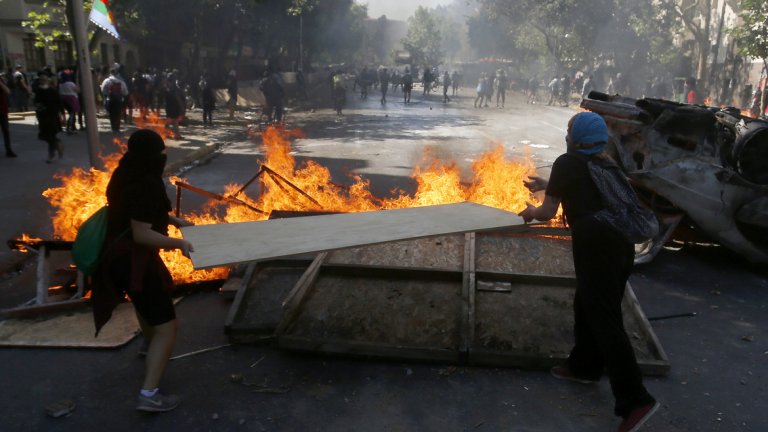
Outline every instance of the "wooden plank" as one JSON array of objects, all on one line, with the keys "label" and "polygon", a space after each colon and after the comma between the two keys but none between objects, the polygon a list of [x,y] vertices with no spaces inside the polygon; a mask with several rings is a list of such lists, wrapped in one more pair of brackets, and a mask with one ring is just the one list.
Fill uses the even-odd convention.
[{"label": "wooden plank", "polygon": [[464,203],[381,211],[328,215],[239,223],[192,226],[181,228],[184,237],[194,245],[195,251],[191,255],[195,269],[199,269],[290,256],[302,253],[325,251],[350,247],[445,234],[490,230],[517,226],[525,230],[523,219],[513,213],[473,203]]},{"label": "wooden plank", "polygon": [[636,316],[641,325],[641,331],[643,331],[645,337],[651,340],[651,346],[654,348],[656,356],[659,359],[660,375],[664,375],[668,373],[670,369],[669,359],[651,325],[643,311],[637,298],[629,282],[627,283],[624,302],[629,304],[633,312],[634,316]]},{"label": "wooden plank", "polygon": [[282,334],[288,327],[298,314],[303,303],[304,298],[314,284],[319,273],[323,263],[327,256],[327,252],[321,252],[315,259],[293,288],[288,294],[283,304],[286,310],[282,318],[275,331],[276,336]]},{"label": "wooden plank", "polygon": [[[465,241],[464,264],[462,291],[462,318],[459,351],[462,356],[466,356],[472,344],[474,332],[474,298],[476,282],[475,271],[475,232],[465,234]],[[465,357],[462,362],[466,361]]]},{"label": "wooden plank", "polygon": [[234,300],[228,312],[225,322],[225,334],[229,331],[235,322],[239,311],[242,305],[245,292],[257,266],[257,263],[250,263],[247,267],[246,272],[238,289]]},{"label": "wooden plank", "polygon": [[413,360],[457,363],[461,362],[460,353],[455,350],[435,348],[423,348],[411,346],[385,344],[373,342],[360,342],[332,339],[316,339],[285,334],[279,336],[277,340],[279,347],[283,349],[302,351],[309,351],[317,353],[334,354],[357,357],[376,358],[405,358]]}]

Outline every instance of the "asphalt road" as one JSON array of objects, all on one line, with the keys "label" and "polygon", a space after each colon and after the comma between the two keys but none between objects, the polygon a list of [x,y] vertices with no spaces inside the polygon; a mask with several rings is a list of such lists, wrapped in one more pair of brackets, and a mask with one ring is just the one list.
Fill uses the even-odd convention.
[{"label": "asphalt road", "polygon": [[[120,350],[0,349],[0,375],[3,430],[104,430],[412,431],[614,431],[619,422],[612,414],[612,397],[606,378],[592,388],[554,380],[546,372],[393,361],[368,361],[296,355],[267,346],[235,346],[173,361],[164,379],[163,389],[183,395],[183,404],[170,414],[146,415],[134,411],[135,395],[143,373],[142,362],[135,357],[141,342],[135,340]],[[648,317],[696,312],[696,316],[653,321],[653,327],[673,366],[668,377],[646,379],[646,385],[663,405],[643,430],[653,431],[768,431],[768,413],[764,408],[768,387],[767,311],[768,273],[718,246],[671,245],[650,264],[638,267],[630,281]],[[373,94],[368,101],[352,104],[339,119],[327,109],[289,114],[289,125],[301,127],[306,136],[293,144],[298,159],[312,159],[331,169],[333,180],[343,184],[349,172],[366,176],[375,195],[386,196],[392,188],[413,190],[412,170],[428,146],[465,169],[478,155],[501,143],[509,156],[530,156],[546,176],[548,166],[564,149],[565,126],[574,108],[531,106],[512,99],[505,109],[474,109],[468,97],[444,106],[435,95],[425,101],[414,92],[414,103],[405,107],[393,97],[384,109]],[[246,182],[256,171],[262,150],[239,129],[234,127],[218,132],[226,146],[214,159],[183,174],[193,184],[218,193],[226,184]],[[177,307],[181,329],[175,355],[228,343],[222,328],[230,304],[216,293],[188,295]],[[56,420],[45,416],[43,407],[64,397],[75,400],[78,408],[70,415]],[[241,374],[247,383],[258,383],[286,393],[263,393],[230,379],[232,374]],[[16,287],[32,281],[31,270],[13,276]],[[196,208],[202,201],[186,195],[184,208]]]}]

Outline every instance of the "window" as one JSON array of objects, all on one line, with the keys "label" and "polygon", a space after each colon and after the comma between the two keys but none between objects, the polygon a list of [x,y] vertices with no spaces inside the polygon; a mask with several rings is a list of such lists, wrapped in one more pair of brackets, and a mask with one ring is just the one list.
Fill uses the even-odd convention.
[{"label": "window", "polygon": [[45,65],[45,55],[44,48],[35,46],[35,38],[29,38],[23,40],[24,53],[27,71],[37,71],[42,69]]},{"label": "window", "polygon": [[57,50],[53,51],[54,57],[54,63],[56,68],[59,69],[72,66],[74,65],[74,60],[72,42],[68,40],[59,40],[55,42],[56,49]]},{"label": "window", "polygon": [[109,65],[108,54],[107,44],[105,43],[101,43],[100,46],[100,52],[101,62],[102,66],[105,66]]},{"label": "window", "polygon": [[114,45],[113,46],[113,58],[115,63],[121,63],[120,46],[121,45],[116,44]]}]

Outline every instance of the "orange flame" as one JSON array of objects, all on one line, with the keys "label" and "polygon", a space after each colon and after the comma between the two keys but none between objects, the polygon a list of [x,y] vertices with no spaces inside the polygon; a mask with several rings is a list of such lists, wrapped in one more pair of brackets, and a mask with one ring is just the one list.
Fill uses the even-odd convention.
[{"label": "orange flame", "polygon": [[[531,160],[515,161],[505,158],[503,145],[499,144],[472,163],[470,181],[462,181],[462,175],[456,163],[442,161],[428,150],[412,175],[417,184],[417,191],[412,195],[401,192],[394,198],[381,199],[371,194],[368,181],[358,176],[351,177],[352,185],[346,187],[333,183],[329,169],[309,160],[299,167],[291,153],[291,139],[303,137],[300,131],[270,127],[261,135],[266,157],[262,162],[261,188],[256,195],[249,190],[238,193],[243,186],[235,184],[226,185],[224,193],[264,212],[260,213],[245,206],[212,200],[206,204],[200,213],[184,214],[185,218],[197,224],[205,224],[262,220],[273,210],[355,212],[443,204],[470,201],[514,212],[524,209],[527,201],[539,203],[523,185],[523,180],[536,172]],[[43,194],[56,210],[53,219],[54,235],[64,240],[74,240],[79,226],[94,212],[106,203],[106,187],[121,155],[118,153],[105,158],[106,171],[74,168],[68,175],[57,174],[62,186],[46,190]],[[162,251],[161,255],[177,283],[226,278],[228,271],[225,267],[194,272],[190,260],[183,257],[179,251]],[[136,118],[137,125],[152,129],[165,136],[171,133],[165,129],[163,120],[151,114],[145,123]],[[181,237],[178,229],[171,227],[169,232],[172,237]],[[182,180],[173,176],[172,182]]]}]

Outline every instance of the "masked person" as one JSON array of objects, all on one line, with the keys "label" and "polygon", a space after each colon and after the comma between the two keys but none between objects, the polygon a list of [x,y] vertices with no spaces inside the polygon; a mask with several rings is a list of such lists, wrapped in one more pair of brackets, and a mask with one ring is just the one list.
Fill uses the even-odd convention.
[{"label": "masked person", "polygon": [[619,428],[619,432],[636,431],[660,406],[644,387],[634,351],[623,324],[621,304],[626,284],[633,266],[634,246],[608,225],[594,218],[594,214],[603,208],[601,195],[591,178],[586,158],[608,157],[601,154],[608,141],[608,129],[602,117],[592,112],[581,112],[569,121],[566,140],[568,153],[577,153],[583,156],[565,154],[558,157],[553,164],[549,181],[534,176],[525,184],[532,192],[546,190],[543,205],[536,207],[530,204],[520,215],[528,222],[534,219],[546,221],[554,217],[561,203],[571,231],[574,263],[577,283],[574,305],[574,322],[575,344],[565,365],[555,367],[550,371],[554,377],[586,384],[596,383],[606,369],[615,399],[614,413],[624,419]]},{"label": "masked person", "polygon": [[38,139],[45,141],[48,145],[48,158],[45,163],[53,163],[57,154],[60,160],[63,156],[63,146],[58,138],[58,134],[61,130],[60,114],[62,110],[62,106],[58,91],[52,87],[50,77],[44,74],[40,74],[38,80],[38,87],[35,93],[34,101],[38,126]]},{"label": "masked person", "polygon": [[177,324],[171,293],[173,286],[171,275],[159,255],[160,249],[179,249],[187,258],[193,249],[190,243],[182,239],[167,237],[168,223],[180,226],[189,224],[168,214],[171,208],[162,176],[166,161],[165,146],[162,137],[153,131],[144,129],[134,132],[129,138],[127,151],[121,159],[109,182],[107,189],[108,213],[107,234],[103,246],[101,264],[94,277],[93,304],[97,334],[111,316],[112,311],[126,294],[132,302],[146,342],[145,376],[138,398],[137,411],[162,412],[174,409],[181,402],[178,396],[160,393],[159,383],[175,344]]}]

